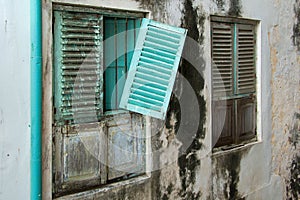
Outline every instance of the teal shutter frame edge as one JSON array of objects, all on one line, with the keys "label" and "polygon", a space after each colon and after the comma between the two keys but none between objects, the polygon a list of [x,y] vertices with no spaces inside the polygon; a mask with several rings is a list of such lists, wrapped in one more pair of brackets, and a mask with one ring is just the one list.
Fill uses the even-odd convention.
[{"label": "teal shutter frame edge", "polygon": [[54,86],[53,91],[55,92],[54,97],[54,107],[56,108],[56,112],[54,116],[55,117],[55,121],[62,121],[62,116],[60,108],[62,104],[61,97],[62,99],[61,94],[62,92],[60,84],[61,84],[62,75],[62,68],[61,64],[62,60],[62,42],[61,38],[62,34],[61,32],[62,26],[62,12],[60,11],[54,11],[54,16],[55,20],[54,25],[54,30],[58,30],[54,32],[54,53],[53,51],[54,60],[53,64],[54,76],[53,80],[54,82]]},{"label": "teal shutter frame edge", "polygon": [[[155,118],[164,119],[166,115],[167,110],[173,88],[175,81],[178,68],[185,40],[187,34],[187,30],[182,28],[172,26],[158,22],[145,18],[144,18],[140,29],[137,42],[128,74],[128,77],[124,87],[123,94],[121,98],[120,107],[128,110],[150,116]],[[145,108],[140,106],[129,104],[128,100],[131,93],[131,87],[135,78],[136,73],[139,60],[140,59],[149,26],[155,27],[162,30],[171,32],[180,35],[177,51],[175,57],[171,71],[169,82],[167,88],[165,92],[166,94],[164,98],[163,104],[160,108],[160,111],[154,110],[149,108]]]}]

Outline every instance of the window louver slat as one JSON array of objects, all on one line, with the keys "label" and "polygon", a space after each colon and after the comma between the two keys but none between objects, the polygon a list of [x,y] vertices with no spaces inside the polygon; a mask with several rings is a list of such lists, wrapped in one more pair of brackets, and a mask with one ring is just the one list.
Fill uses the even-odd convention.
[{"label": "window louver slat", "polygon": [[102,78],[102,56],[101,52],[102,28],[102,16],[95,14],[84,14],[80,15],[70,12],[55,12],[55,24],[57,32],[55,33],[54,40],[55,46],[54,59],[56,60],[54,68],[55,74],[55,106],[56,110],[55,119],[57,124],[67,124],[93,122],[98,121],[98,117],[102,112],[102,98],[100,98],[102,87],[99,83]]},{"label": "window louver slat", "polygon": [[233,93],[233,37],[233,33],[231,25],[216,23],[212,23],[212,56],[213,64],[212,69],[213,83],[214,97],[220,97],[226,95],[232,95]]},{"label": "window louver slat", "polygon": [[136,112],[158,118],[164,119],[166,114],[167,109],[175,79],[185,39],[186,35],[186,30],[181,28],[174,27],[156,22],[148,19],[143,19],[143,20],[137,44],[131,65],[127,81],[125,85],[121,100],[120,107]]}]

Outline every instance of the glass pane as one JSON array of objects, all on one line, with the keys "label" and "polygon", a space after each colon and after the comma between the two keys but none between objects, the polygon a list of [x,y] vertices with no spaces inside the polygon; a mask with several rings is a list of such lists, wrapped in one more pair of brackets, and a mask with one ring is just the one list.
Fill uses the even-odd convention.
[{"label": "glass pane", "polygon": [[104,61],[106,69],[104,73],[105,81],[104,89],[105,103],[105,111],[113,110],[117,110],[119,105],[126,79],[126,74],[130,66],[130,64],[133,54],[136,39],[138,34],[135,29],[140,27],[141,21],[140,19],[136,19],[116,18],[108,17],[104,19],[104,37],[105,41],[104,46]]}]

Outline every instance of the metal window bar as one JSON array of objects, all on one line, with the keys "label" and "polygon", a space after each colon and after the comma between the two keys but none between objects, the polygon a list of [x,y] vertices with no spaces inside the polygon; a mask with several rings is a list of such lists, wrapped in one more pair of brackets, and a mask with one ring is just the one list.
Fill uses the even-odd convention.
[{"label": "metal window bar", "polygon": [[118,102],[117,104],[118,98],[118,50],[117,52],[118,48],[118,42],[117,35],[118,33],[117,18],[114,18],[114,26],[115,32],[113,33],[115,33],[114,37],[115,43],[115,48],[114,46],[115,50],[115,108],[119,107],[118,106]]},{"label": "metal window bar", "polygon": [[[104,71],[104,111],[108,111],[119,110],[119,98],[120,94],[119,93],[123,91],[121,89],[120,91],[121,85],[119,84],[125,84],[123,83],[118,83],[119,69],[120,68],[119,63],[121,59],[117,57],[121,55],[119,51],[118,50],[121,44],[122,46],[122,42],[118,41],[120,37],[118,39],[118,34],[122,33],[122,34],[126,35],[121,37],[126,39],[124,39],[124,55],[120,56],[124,56],[124,66],[125,80],[127,77],[127,73],[131,64],[127,61],[130,61],[130,55],[128,51],[129,43],[133,42],[134,47],[136,45],[137,33],[137,32],[136,28],[141,24],[141,20],[137,20],[139,19],[137,18],[107,17],[104,17],[104,23],[105,21],[106,20],[113,19],[114,37],[113,35],[114,45],[114,56],[113,60],[114,64],[114,81],[107,81],[108,77]],[[130,28],[129,24],[129,20],[134,20],[132,21],[133,29],[133,41],[129,41],[128,32]],[[106,88],[107,84],[113,84],[114,91],[110,94],[110,93]],[[125,30],[122,30],[122,28],[118,26],[121,20],[125,21]],[[107,106],[107,102],[105,102],[109,100],[112,101],[113,96],[114,98],[114,104],[109,106]],[[110,64],[106,63],[104,59],[104,66],[105,64],[107,70],[109,66],[106,66]],[[109,27],[104,26],[104,34],[105,34],[105,29]],[[107,38],[109,36],[105,35],[104,35],[104,38]],[[106,96],[111,94],[111,97]],[[104,54],[106,53],[108,52],[104,52]]]}]

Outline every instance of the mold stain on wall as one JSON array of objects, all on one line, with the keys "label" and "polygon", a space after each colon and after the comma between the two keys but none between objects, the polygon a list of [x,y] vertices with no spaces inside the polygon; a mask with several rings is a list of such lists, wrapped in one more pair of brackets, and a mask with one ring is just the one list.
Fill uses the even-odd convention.
[{"label": "mold stain on wall", "polygon": [[166,1],[164,0],[135,0],[140,3],[141,7],[141,8],[152,11],[151,12],[152,18],[157,21],[164,22],[167,17],[167,12],[165,12],[166,6]]},{"label": "mold stain on wall", "polygon": [[241,16],[241,13],[242,5],[240,1],[241,0],[231,0],[230,3],[230,7],[228,13],[228,15],[238,17],[236,16]]},{"label": "mold stain on wall", "polygon": [[292,159],[291,165],[289,166],[290,172],[290,177],[287,183],[286,190],[287,194],[285,195],[291,199],[299,199],[300,197],[300,160],[299,145],[298,147],[300,136],[300,115],[299,113],[295,113],[293,119],[293,123],[290,129],[290,135],[289,142],[293,145],[294,149],[298,149],[298,153],[295,154]]},{"label": "mold stain on wall", "polygon": [[[179,71],[188,81],[192,87],[197,97],[197,102],[190,102],[189,113],[191,113],[191,118],[193,118],[192,114],[195,106],[198,106],[200,111],[200,119],[198,128],[197,133],[187,133],[189,138],[191,138],[192,142],[187,149],[183,148],[187,146],[185,143],[186,139],[184,140],[179,137],[178,135],[177,139],[183,143],[181,148],[179,150],[181,155],[178,159],[178,164],[180,169],[179,173],[181,181],[181,189],[179,194],[182,199],[199,199],[201,196],[201,192],[194,191],[194,183],[195,185],[197,167],[200,167],[200,160],[197,156],[197,151],[199,151],[202,147],[201,139],[203,139],[205,135],[205,131],[203,127],[205,120],[205,102],[204,97],[200,94],[204,87],[204,80],[201,73],[204,69],[205,65],[205,62],[203,58],[203,51],[202,47],[204,38],[203,34],[204,28],[204,24],[205,16],[200,8],[193,8],[193,0],[184,0],[184,6],[182,22],[182,27],[188,29],[188,34],[187,36],[197,42],[197,49],[191,49],[187,47],[183,51],[185,55],[182,57],[187,58],[191,58],[195,59],[196,66],[193,65],[185,59],[182,62]],[[181,116],[177,114],[177,118]],[[185,95],[183,90],[182,95]]]},{"label": "mold stain on wall", "polygon": [[[290,171],[291,175],[290,179],[290,183],[287,187],[287,191],[291,191],[291,195],[289,199],[299,199],[300,197],[300,156],[298,155],[296,156],[295,156],[290,167]],[[289,194],[286,195],[289,196]]]},{"label": "mold stain on wall", "polygon": [[242,158],[248,153],[249,149],[243,149],[238,151],[229,153],[227,154],[223,154],[214,158],[213,159],[213,165],[215,169],[214,180],[213,190],[214,194],[214,198],[233,200],[239,200],[246,199],[239,193],[238,189],[238,185],[240,180],[239,173],[240,175],[240,167]]},{"label": "mold stain on wall", "polygon": [[294,147],[296,150],[298,143],[299,145],[300,135],[300,113],[294,113],[293,122],[293,123],[290,129],[290,134],[289,141]]},{"label": "mold stain on wall", "polygon": [[217,5],[218,9],[221,9],[223,12],[225,4],[224,0],[214,0]]},{"label": "mold stain on wall", "polygon": [[295,19],[296,17],[295,22],[293,28],[293,37],[292,35],[294,45],[297,47],[298,51],[300,51],[300,0],[296,0],[294,5]]}]

